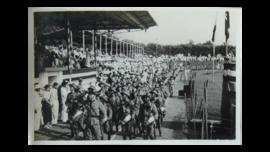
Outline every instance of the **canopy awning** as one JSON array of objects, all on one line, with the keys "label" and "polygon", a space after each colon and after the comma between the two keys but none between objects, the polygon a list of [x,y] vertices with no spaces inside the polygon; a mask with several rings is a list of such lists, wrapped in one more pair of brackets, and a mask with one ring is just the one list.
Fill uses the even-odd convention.
[{"label": "canopy awning", "polygon": [[156,23],[148,11],[85,11],[81,12],[74,11],[70,12],[35,12],[34,15],[35,26],[36,30],[36,34],[41,35],[47,35],[65,30],[68,19],[69,21],[71,30],[76,30],[74,31],[83,30],[107,30],[140,29],[145,30],[152,26],[156,26]]}]

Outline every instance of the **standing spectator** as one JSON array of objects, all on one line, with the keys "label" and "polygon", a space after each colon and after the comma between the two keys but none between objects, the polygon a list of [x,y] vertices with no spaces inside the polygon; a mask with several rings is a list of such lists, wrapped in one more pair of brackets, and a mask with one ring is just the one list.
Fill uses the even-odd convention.
[{"label": "standing spectator", "polygon": [[61,97],[61,103],[62,101],[61,106],[62,106],[61,109],[61,120],[65,123],[67,122],[68,118],[67,107],[65,103],[66,103],[67,96],[69,92],[67,85],[68,83],[67,81],[63,81],[60,91]]},{"label": "standing spectator", "polygon": [[44,120],[45,128],[51,128],[52,112],[52,103],[50,99],[50,85],[48,84],[46,85],[45,85],[44,89],[45,89],[43,98],[42,103],[42,108],[43,116]]},{"label": "standing spectator", "polygon": [[83,79],[81,78],[77,81],[79,81],[78,87],[79,85],[79,91],[82,92],[84,91],[82,90],[86,90],[83,85]]},{"label": "standing spectator", "polygon": [[34,131],[38,131],[39,130],[41,125],[43,124],[42,113],[42,103],[41,105],[42,100],[42,96],[41,89],[38,83],[36,83],[35,86],[34,101]]},{"label": "standing spectator", "polygon": [[52,125],[57,124],[58,120],[59,104],[58,98],[58,94],[57,90],[58,88],[58,84],[56,81],[53,85],[53,86],[50,93],[51,93],[50,95],[50,99],[52,103]]}]

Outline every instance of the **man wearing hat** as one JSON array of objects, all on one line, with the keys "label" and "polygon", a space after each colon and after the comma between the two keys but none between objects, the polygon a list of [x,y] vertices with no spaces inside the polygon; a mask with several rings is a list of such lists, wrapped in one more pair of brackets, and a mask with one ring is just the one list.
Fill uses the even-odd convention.
[{"label": "man wearing hat", "polygon": [[143,96],[144,102],[140,108],[139,118],[140,118],[142,124],[143,132],[143,138],[146,139],[150,138],[151,139],[155,139],[155,128],[156,122],[155,122],[158,118],[158,112],[156,107],[154,103],[151,102],[150,97],[151,96],[148,92],[144,97]]},{"label": "man wearing hat", "polygon": [[170,97],[173,97],[173,87],[174,81],[172,76],[171,76],[168,81],[167,83],[169,88]]},{"label": "man wearing hat", "polygon": [[132,126],[131,121],[131,108],[132,104],[130,98],[129,100],[130,96],[130,95],[127,91],[123,91],[122,94],[123,98],[122,99],[122,118],[120,122],[121,122],[122,126],[123,139],[124,139],[125,141],[128,136],[130,140],[132,138],[131,135],[132,135],[131,132],[131,124]]},{"label": "man wearing hat", "polygon": [[78,92],[78,88],[73,84],[68,85],[70,86],[70,92],[67,96],[66,104],[67,108],[68,117],[68,121],[70,125],[71,133],[71,138],[73,138],[75,137],[76,140],[78,137],[78,130],[76,130],[77,126],[76,128],[75,123],[73,120],[73,117],[75,113],[78,108],[78,98],[77,98],[78,96],[76,92],[77,90]]},{"label": "man wearing hat", "polygon": [[38,83],[35,83],[35,87],[34,100],[34,131],[38,131],[39,130],[41,125],[43,124],[42,111],[42,103],[41,105],[42,99],[42,92],[40,87]]},{"label": "man wearing hat", "polygon": [[104,94],[106,93],[102,94],[99,97],[99,98],[101,102],[104,106],[105,110],[106,110],[107,118],[106,122],[105,122],[102,124],[101,125],[102,127],[101,130],[102,135],[104,131],[106,133],[108,134],[108,140],[110,140],[112,131],[112,106],[110,102],[109,104],[109,100],[107,96],[107,95]]},{"label": "man wearing hat", "polygon": [[158,111],[158,118],[156,122],[157,122],[157,127],[159,131],[159,132],[160,137],[162,133],[161,132],[161,124],[163,120],[163,119],[165,116],[165,104],[164,106],[163,98],[162,98],[159,90],[154,90],[153,92],[152,90],[153,96],[153,103],[155,104]]},{"label": "man wearing hat", "polygon": [[120,117],[122,114],[121,109],[122,93],[121,95],[122,90],[120,84],[116,89],[115,91],[113,87],[112,90],[112,92],[109,97],[109,102],[111,103],[113,112],[112,121],[113,125],[115,125],[116,131],[117,133],[119,130]]},{"label": "man wearing hat", "polygon": [[102,136],[101,132],[101,128],[100,124],[102,124],[106,121],[107,117],[106,110],[104,106],[96,97],[96,91],[94,87],[90,87],[89,89],[88,102],[86,106],[87,112],[87,122],[86,126],[87,132],[87,138],[90,138],[89,134],[91,134],[94,139],[97,140],[101,140]]}]

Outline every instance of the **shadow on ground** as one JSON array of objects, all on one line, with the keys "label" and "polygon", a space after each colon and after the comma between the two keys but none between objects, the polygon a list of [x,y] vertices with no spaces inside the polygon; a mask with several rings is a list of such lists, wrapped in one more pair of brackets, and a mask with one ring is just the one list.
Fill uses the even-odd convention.
[{"label": "shadow on ground", "polygon": [[182,130],[182,127],[184,123],[183,122],[175,121],[165,121],[162,123],[162,127],[175,130]]},{"label": "shadow on ground", "polygon": [[[41,129],[40,131],[34,133],[38,136],[40,135],[46,136],[51,138],[49,139],[52,140],[59,140],[63,139],[68,140],[70,139],[70,133],[68,132],[63,133],[63,132],[52,130],[45,129]],[[38,137],[37,138],[36,140],[39,140]]]}]

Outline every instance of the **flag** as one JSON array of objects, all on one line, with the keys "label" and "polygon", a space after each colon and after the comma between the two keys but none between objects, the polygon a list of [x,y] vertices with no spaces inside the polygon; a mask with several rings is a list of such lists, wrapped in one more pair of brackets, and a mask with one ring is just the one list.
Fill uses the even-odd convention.
[{"label": "flag", "polygon": [[216,23],[214,26],[212,38],[212,42],[216,41],[215,40],[215,36],[216,28]]},{"label": "flag", "polygon": [[225,29],[226,43],[229,37],[229,32],[230,24],[229,13],[227,10],[225,13],[226,16],[225,21]]}]

